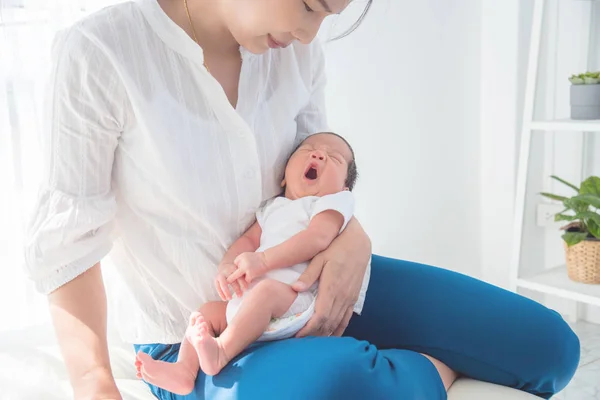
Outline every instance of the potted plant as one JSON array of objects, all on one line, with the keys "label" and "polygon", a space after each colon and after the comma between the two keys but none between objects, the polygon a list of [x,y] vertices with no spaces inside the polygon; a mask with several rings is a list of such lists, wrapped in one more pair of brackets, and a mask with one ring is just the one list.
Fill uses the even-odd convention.
[{"label": "potted plant", "polygon": [[545,197],[562,202],[565,209],[555,215],[555,221],[565,221],[569,223],[561,228],[565,231],[562,237],[565,244],[568,277],[577,282],[600,284],[600,177],[592,176],[583,181],[580,188],[555,176],[551,177],[576,191],[572,198],[549,193],[540,193]]},{"label": "potted plant", "polygon": [[575,120],[591,120],[600,119],[600,71],[596,72],[588,72],[581,74],[573,75],[568,79],[571,83],[570,94],[571,118]]}]

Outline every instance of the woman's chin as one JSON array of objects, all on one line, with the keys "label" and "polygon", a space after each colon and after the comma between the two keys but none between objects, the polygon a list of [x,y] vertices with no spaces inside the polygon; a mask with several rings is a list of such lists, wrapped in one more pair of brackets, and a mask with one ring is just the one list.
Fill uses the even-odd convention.
[{"label": "woman's chin", "polygon": [[266,53],[270,49],[266,40],[260,40],[260,37],[250,41],[246,41],[240,42],[240,46],[249,52],[256,55],[260,55]]}]

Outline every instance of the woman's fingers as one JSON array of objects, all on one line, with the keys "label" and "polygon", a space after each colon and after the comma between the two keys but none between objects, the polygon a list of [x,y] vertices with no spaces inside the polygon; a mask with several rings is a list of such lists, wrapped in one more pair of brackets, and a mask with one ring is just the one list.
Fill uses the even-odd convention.
[{"label": "woman's fingers", "polygon": [[333,307],[333,299],[329,296],[319,294],[316,299],[315,309],[315,313],[308,322],[296,335],[297,338],[309,336],[330,336],[334,331],[326,332],[325,329],[330,323],[331,312]]},{"label": "woman's fingers", "polygon": [[302,292],[308,290],[319,278],[323,270],[325,263],[324,265],[323,257],[317,254],[309,264],[308,266],[298,279],[298,280],[291,285],[293,289],[298,292]]},{"label": "woman's fingers", "polygon": [[336,329],[333,334],[333,336],[342,336],[349,323],[351,318],[352,318],[353,312],[353,307],[349,307],[346,311],[345,314],[342,319],[341,322]]}]

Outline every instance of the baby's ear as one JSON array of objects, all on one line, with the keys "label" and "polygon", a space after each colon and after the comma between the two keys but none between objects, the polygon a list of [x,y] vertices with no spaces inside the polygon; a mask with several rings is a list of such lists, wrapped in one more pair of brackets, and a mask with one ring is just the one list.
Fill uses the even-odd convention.
[{"label": "baby's ear", "polygon": [[281,186],[282,188],[285,187],[286,183],[286,179],[284,178],[281,183]]}]

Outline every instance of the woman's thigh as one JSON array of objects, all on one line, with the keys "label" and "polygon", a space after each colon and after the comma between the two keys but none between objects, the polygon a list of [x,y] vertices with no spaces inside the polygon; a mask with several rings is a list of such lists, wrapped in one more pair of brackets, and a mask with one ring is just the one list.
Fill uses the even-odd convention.
[{"label": "woman's thigh", "polygon": [[464,275],[438,268],[373,255],[370,284],[362,314],[353,317],[345,335],[371,342],[379,348],[404,348],[428,354],[442,361],[457,372],[475,378],[521,389],[546,398],[563,388],[573,376],[579,360],[579,340],[559,314],[531,300]]},{"label": "woman's thigh", "polygon": [[[177,396],[152,387],[153,392],[160,400],[208,400],[235,399],[288,400],[385,399],[389,398],[408,399],[425,399],[429,400],[446,399],[446,393],[436,369],[425,357],[412,351],[393,349],[380,351],[368,343],[350,338],[303,338],[256,344],[252,346],[235,359],[216,376],[210,378],[200,372],[193,393],[187,396]],[[172,362],[176,360],[179,345],[142,345],[135,348],[148,353],[156,359]]]}]

